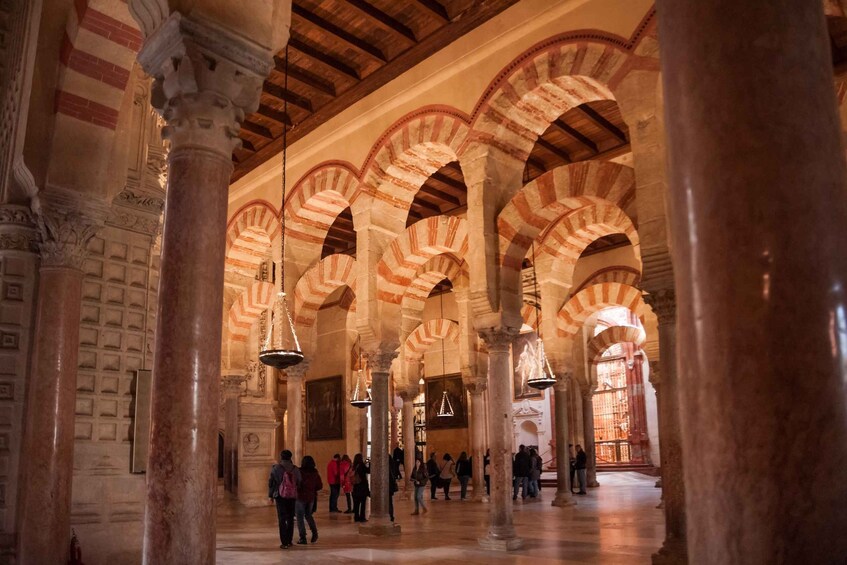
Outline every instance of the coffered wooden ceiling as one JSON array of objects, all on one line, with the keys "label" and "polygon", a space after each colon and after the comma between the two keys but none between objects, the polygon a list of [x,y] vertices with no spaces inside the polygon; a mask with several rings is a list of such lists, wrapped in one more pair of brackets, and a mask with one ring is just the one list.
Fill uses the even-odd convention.
[{"label": "coffered wooden ceiling", "polygon": [[[242,147],[234,151],[234,181],[282,150],[283,125],[289,124],[288,143],[293,143],[351,105],[513,4],[518,0],[293,0],[291,32],[288,49],[288,89],[284,88],[285,50],[277,54],[272,75],[265,81],[258,111],[246,117],[241,130]],[[288,112],[283,110],[287,100]]]}]

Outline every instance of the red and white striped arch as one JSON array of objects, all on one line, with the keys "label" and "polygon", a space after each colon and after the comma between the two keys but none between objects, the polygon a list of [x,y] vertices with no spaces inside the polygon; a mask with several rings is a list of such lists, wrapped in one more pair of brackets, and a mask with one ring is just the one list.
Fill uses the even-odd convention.
[{"label": "red and white striped arch", "polygon": [[279,260],[280,250],[280,224],[276,210],[269,203],[262,201],[256,201],[250,203],[238,211],[230,221],[227,229],[226,250],[226,270],[236,272],[249,276],[254,276],[259,265],[263,261],[271,257],[275,260]]},{"label": "red and white striped arch", "polygon": [[378,298],[385,301],[399,304],[407,290],[415,279],[420,267],[433,257],[442,254],[451,254],[458,259],[463,259],[467,253],[468,239],[467,221],[461,218],[448,216],[434,216],[420,221],[412,225],[389,245],[377,266],[377,274],[379,278]]},{"label": "red and white striped arch", "polygon": [[613,306],[623,306],[636,313],[643,304],[642,292],[633,286],[617,283],[601,283],[586,287],[572,296],[558,313],[557,321],[557,332],[560,337],[569,338],[575,335],[589,316],[605,308]]},{"label": "red and white striped arch", "polygon": [[357,199],[359,184],[358,172],[349,163],[339,162],[324,163],[305,174],[293,188],[286,204],[286,210],[289,215],[286,227],[287,236],[292,239],[314,244],[319,254],[330,228],[339,214]]},{"label": "red and white striped arch", "polygon": [[573,281],[573,271],[577,261],[584,250],[592,243],[602,237],[613,234],[623,234],[628,237],[640,261],[639,238],[634,224],[624,211],[616,206],[604,203],[596,203],[563,215],[542,237],[541,244],[537,247],[539,255],[548,255],[552,260],[552,271],[570,285]]},{"label": "red and white striped arch", "polygon": [[639,286],[641,275],[637,269],[625,266],[614,266],[601,269],[590,275],[573,293],[573,295],[589,286],[604,283],[618,283],[631,286]]},{"label": "red and white striped arch", "polygon": [[356,286],[356,260],[348,255],[333,254],[326,257],[312,267],[300,278],[295,287],[294,296],[294,320],[297,325],[307,327],[314,325],[318,311],[332,292],[343,286],[348,286],[354,293]]},{"label": "red and white striped arch", "polygon": [[425,302],[436,285],[443,279],[449,279],[454,288],[466,287],[468,274],[466,263],[449,254],[442,254],[431,258],[417,269],[414,278],[407,288],[400,301],[401,309],[405,316],[421,317]]},{"label": "red and white striped arch", "polygon": [[634,326],[624,325],[618,325],[607,328],[596,335],[588,342],[586,351],[589,361],[593,363],[598,363],[601,359],[603,353],[615,344],[631,342],[638,346],[642,345],[646,339],[646,334],[643,328]]},{"label": "red and white striped arch", "polygon": [[[631,167],[609,162],[588,161],[562,166],[548,172],[526,185],[511,199],[498,216],[497,223],[500,240],[500,262],[506,273],[518,274],[523,260],[533,241],[561,217],[583,208],[595,206],[614,206],[624,211],[635,198],[635,178]],[[516,276],[511,276],[513,285],[508,288],[515,288]]]},{"label": "red and white striped arch", "polygon": [[257,281],[240,294],[230,309],[228,315],[228,328],[232,341],[243,342],[247,341],[251,328],[261,313],[271,307],[275,300],[275,290],[273,284],[267,282]]},{"label": "red and white striped arch", "polygon": [[445,339],[452,341],[458,344],[460,333],[459,327],[457,323],[447,319],[439,318],[430,320],[421,324],[414,330],[410,334],[405,342],[405,359],[408,361],[421,358],[429,347],[438,340]]},{"label": "red and white striped arch", "polygon": [[[363,170],[363,187],[374,199],[374,208],[371,212],[372,221],[379,224],[393,218],[390,227],[404,225],[409,207],[419,189],[433,173],[446,164],[457,160],[462,146],[469,133],[467,117],[453,108],[427,107],[401,118],[375,144]],[[400,210],[400,214],[391,211],[392,208]]]}]

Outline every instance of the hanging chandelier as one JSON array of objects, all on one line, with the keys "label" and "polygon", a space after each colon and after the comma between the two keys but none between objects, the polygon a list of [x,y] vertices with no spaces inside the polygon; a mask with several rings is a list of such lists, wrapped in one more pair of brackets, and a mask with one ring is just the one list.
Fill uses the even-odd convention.
[{"label": "hanging chandelier", "polygon": [[[287,306],[285,287],[285,210],[286,188],[287,136],[288,124],[283,123],[282,178],[281,223],[281,257],[279,273],[279,289],[274,306],[273,321],[262,349],[259,354],[259,360],[264,364],[279,369],[283,369],[299,364],[304,358],[296,333],[293,321]],[[288,91],[288,48],[286,45],[284,75],[284,90]],[[284,100],[283,113],[287,116],[288,102]]]},{"label": "hanging chandelier", "polygon": [[365,378],[364,363],[361,347],[360,337],[357,338],[358,360],[358,366],[356,383],[350,399],[350,404],[357,408],[368,408],[372,403],[372,398]]},{"label": "hanging chandelier", "polygon": [[[446,386],[446,381],[443,380],[445,388],[442,393],[442,397],[439,409],[437,412],[437,417],[454,417],[454,410],[447,393]],[[444,338],[442,338],[441,343],[442,378],[446,372]],[[443,302],[443,291],[440,296],[440,314],[442,323],[444,319]]]},{"label": "hanging chandelier", "polygon": [[528,378],[526,380],[527,385],[538,390],[543,390],[552,386],[556,383],[556,379],[545,353],[539,314],[540,307],[538,304],[540,297],[538,290],[535,261],[534,242],[532,245],[532,269],[534,289],[534,293],[536,300],[535,308],[536,316],[537,341],[535,349],[535,357],[531,362]]}]

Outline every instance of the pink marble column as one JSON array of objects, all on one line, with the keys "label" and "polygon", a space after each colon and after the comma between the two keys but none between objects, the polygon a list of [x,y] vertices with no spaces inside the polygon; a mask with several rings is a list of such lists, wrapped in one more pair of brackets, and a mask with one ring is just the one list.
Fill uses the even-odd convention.
[{"label": "pink marble column", "polygon": [[231,374],[222,376],[221,383],[221,392],[224,398],[224,484],[226,492],[235,493],[237,488],[239,429],[238,420],[239,397],[243,389],[243,384],[246,379],[242,374]]},{"label": "pink marble column", "polygon": [[400,526],[391,522],[389,515],[389,425],[389,373],[392,361],[397,355],[397,344],[384,344],[377,350],[368,353],[368,364],[371,369],[372,383],[371,389],[372,403],[371,408],[371,457],[370,470],[371,510],[368,524],[359,525],[359,533],[365,535],[383,536],[400,534]]},{"label": "pink marble column", "polygon": [[592,387],[585,387],[581,390],[582,396],[582,407],[583,423],[584,443],[583,448],[587,456],[586,479],[588,487],[595,488],[601,486],[597,480],[595,439],[594,422],[593,396],[596,389],[593,385]]},{"label": "pink marble column", "polygon": [[662,486],[662,506],[665,516],[665,540],[662,547],[652,558],[655,564],[673,563],[685,563],[687,559],[686,537],[686,513],[683,457],[680,428],[679,392],[676,356],[677,347],[676,334],[676,305],[674,290],[661,290],[645,295],[645,300],[657,315],[660,353],[660,372],[662,380],[662,394],[659,400],[659,409]]},{"label": "pink marble column", "polygon": [[557,377],[557,382],[554,386],[555,403],[554,423],[555,429],[557,489],[555,498],[552,502],[552,506],[565,507],[576,505],[572,492],[572,487],[570,483],[570,466],[568,445],[569,441],[568,418],[568,387],[573,380],[570,372],[562,372]]},{"label": "pink marble column", "polygon": [[398,393],[403,401],[402,414],[403,441],[404,447],[404,462],[405,470],[402,490],[406,493],[404,497],[410,500],[414,497],[414,489],[410,482],[411,473],[414,466],[416,448],[414,419],[415,419],[414,401],[418,393],[418,384],[413,384]]},{"label": "pink marble column", "polygon": [[70,534],[71,481],[73,474],[74,430],[83,266],[88,242],[102,224],[107,208],[106,203],[83,203],[83,195],[62,191],[38,195],[33,205],[41,233],[41,257],[31,369],[27,391],[25,430],[21,449],[22,477],[18,506],[20,513],[17,562],[23,564],[64,563],[68,557]]},{"label": "pink marble column", "polygon": [[[847,179],[837,111],[830,48],[821,3],[783,0],[711,0],[660,0],[657,5],[669,157],[669,201],[678,305],[680,409],[687,506],[688,551],[691,563],[843,563],[847,552],[847,362]],[[670,395],[664,370],[662,396]]]},{"label": "pink marble column", "polygon": [[484,330],[480,334],[487,346],[489,357],[488,389],[489,399],[490,498],[489,515],[489,527],[487,535],[478,541],[483,548],[505,551],[519,549],[523,544],[523,540],[517,536],[513,523],[512,510],[512,441],[513,427],[511,381],[512,369],[510,359],[510,349],[518,331],[512,328]]},{"label": "pink marble column", "polygon": [[137,59],[154,78],[153,95],[167,124],[162,133],[171,143],[162,251],[158,319],[152,389],[152,426],[147,474],[147,500],[143,548],[143,563],[154,564],[213,563],[215,559],[215,526],[217,443],[224,263],[229,181],[233,169],[231,154],[238,141],[239,121],[258,104],[258,91],[268,71],[269,56],[225,31],[176,15],[147,39]]},{"label": "pink marble column", "polygon": [[470,429],[471,443],[471,453],[473,460],[472,480],[473,490],[471,500],[475,502],[488,502],[489,498],[486,493],[484,477],[485,435],[485,428],[487,424],[485,416],[484,394],[488,384],[486,378],[470,378],[465,381],[465,387],[470,394],[470,401],[471,423]]}]

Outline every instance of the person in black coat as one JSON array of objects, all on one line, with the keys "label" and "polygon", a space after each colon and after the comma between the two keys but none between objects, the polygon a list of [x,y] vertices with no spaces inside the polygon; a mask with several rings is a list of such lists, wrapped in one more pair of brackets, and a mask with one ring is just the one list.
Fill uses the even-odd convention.
[{"label": "person in black coat", "polygon": [[426,466],[431,488],[431,500],[436,500],[436,494],[438,486],[440,483],[439,479],[440,471],[436,458],[436,453],[432,452],[427,462]]},{"label": "person in black coat", "polygon": [[521,488],[521,493],[522,499],[526,498],[528,494],[530,466],[531,466],[530,457],[525,445],[520,445],[518,453],[515,456],[513,462],[513,475],[514,479],[513,486],[513,500],[517,500],[518,489]]},{"label": "person in black coat", "polygon": [[579,443],[576,447],[576,455],[575,468],[579,484],[579,490],[577,494],[582,495],[587,494],[586,489],[586,481],[587,455]]},{"label": "person in black coat", "polygon": [[352,492],[354,508],[354,522],[367,522],[366,515],[366,500],[370,495],[370,491],[368,481],[369,468],[365,462],[361,453],[357,453],[354,458],[353,465],[353,477],[352,475],[353,488]]}]

